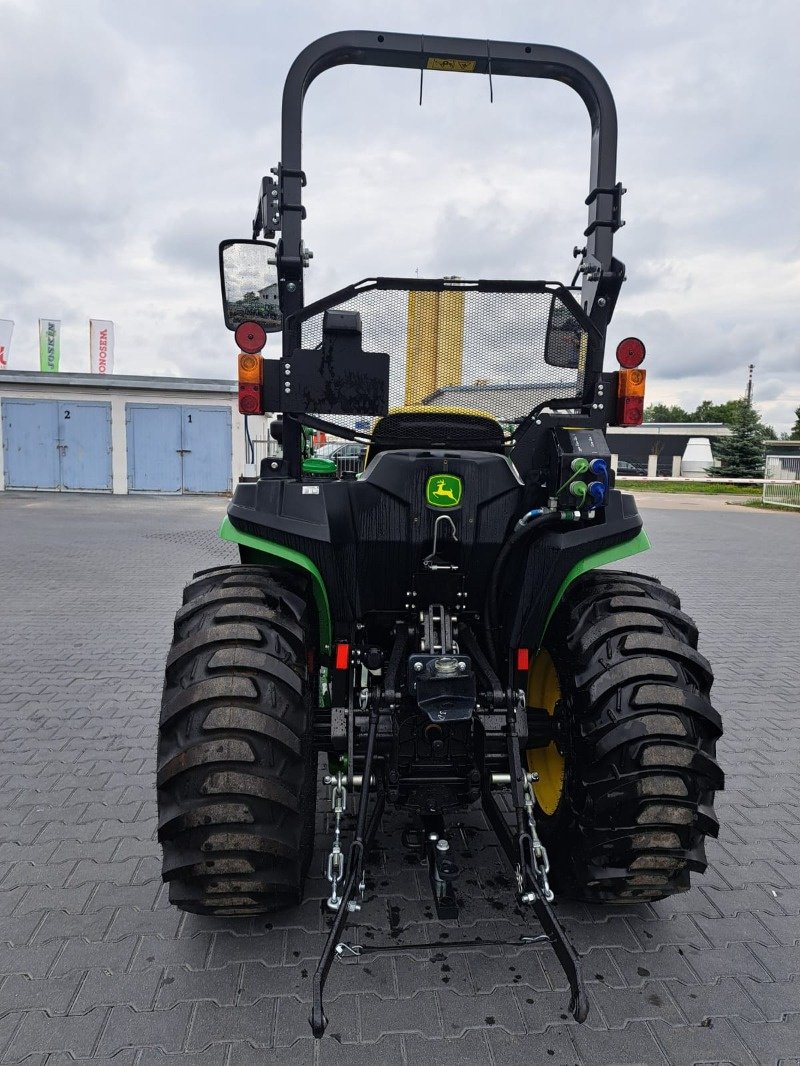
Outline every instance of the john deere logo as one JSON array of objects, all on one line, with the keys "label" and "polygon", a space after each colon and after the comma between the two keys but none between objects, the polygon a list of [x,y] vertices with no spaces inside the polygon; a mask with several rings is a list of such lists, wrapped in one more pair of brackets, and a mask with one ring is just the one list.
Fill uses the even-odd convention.
[{"label": "john deere logo", "polygon": [[447,474],[438,474],[429,477],[426,486],[426,499],[428,504],[435,507],[454,507],[460,503],[463,491],[462,481],[459,477]]}]

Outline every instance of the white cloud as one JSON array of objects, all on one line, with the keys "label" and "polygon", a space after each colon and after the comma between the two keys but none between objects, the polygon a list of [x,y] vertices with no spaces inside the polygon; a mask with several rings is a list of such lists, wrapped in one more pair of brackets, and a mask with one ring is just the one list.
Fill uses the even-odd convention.
[{"label": "white cloud", "polygon": [[[0,0],[0,105],[3,256],[0,262],[0,317],[15,318],[14,363],[36,367],[36,319],[45,314],[63,318],[63,368],[87,369],[87,317],[110,317],[117,323],[117,366],[122,371],[230,377],[235,349],[221,319],[215,250],[220,238],[248,234],[260,177],[279,157],[280,93],[289,61],[312,38],[337,29],[357,27],[556,43],[584,53],[604,72],[616,96],[620,125],[620,177],[629,189],[616,249],[629,271],[609,340],[640,330],[649,347],[649,397],[695,405],[701,398],[724,399],[743,391],[749,361],[756,362],[756,397],[778,429],[790,424],[800,397],[800,351],[795,335],[800,279],[800,161],[794,115],[800,80],[794,51],[800,25],[800,8],[791,0],[766,4],[655,0],[637,5],[598,0],[485,3],[480,0],[407,1],[401,8],[387,0],[297,0],[287,8],[254,0],[143,0],[126,5],[94,0]],[[560,277],[568,281],[584,221],[589,125],[578,98],[562,85],[495,78],[495,104],[489,105],[487,79],[426,74],[423,108],[419,109],[417,72],[345,67],[322,75],[308,94],[305,136],[309,243],[316,253],[308,283],[311,296],[379,271]]]}]

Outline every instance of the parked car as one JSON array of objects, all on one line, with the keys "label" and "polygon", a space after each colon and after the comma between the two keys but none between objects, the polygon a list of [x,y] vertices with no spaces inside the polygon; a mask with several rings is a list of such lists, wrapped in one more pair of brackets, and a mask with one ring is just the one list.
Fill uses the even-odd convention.
[{"label": "parked car", "polygon": [[647,476],[647,468],[645,465],[634,463],[621,459],[617,461],[616,472],[619,476],[626,477],[635,477]]},{"label": "parked car", "polygon": [[362,471],[366,454],[366,445],[358,442],[328,442],[315,450],[315,457],[331,459],[336,462],[339,476],[354,476]]}]

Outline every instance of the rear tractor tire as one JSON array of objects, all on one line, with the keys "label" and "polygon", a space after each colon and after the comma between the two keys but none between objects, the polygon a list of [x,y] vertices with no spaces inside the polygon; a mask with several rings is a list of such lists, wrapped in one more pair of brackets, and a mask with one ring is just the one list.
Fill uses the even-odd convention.
[{"label": "rear tractor tire", "polygon": [[300,902],[313,843],[316,775],[307,656],[311,620],[302,592],[286,575],[261,566],[237,565],[200,572],[186,588],[175,622],[173,643],[167,659],[158,744],[158,834],[163,850],[163,879],[169,883],[169,901],[183,910],[206,914],[259,914]]},{"label": "rear tractor tire", "polygon": [[528,750],[528,766],[541,776],[535,786],[538,829],[549,855],[553,888],[562,894],[590,901],[653,901],[690,888],[690,871],[705,871],[704,837],[717,835],[719,826],[713,811],[714,792],[724,786],[724,776],[715,758],[716,740],[722,733],[721,718],[708,700],[713,677],[708,661],[697,651],[697,626],[680,608],[678,596],[654,579],[630,573],[597,570],[577,580],[559,605],[529,675],[528,704],[544,708],[558,717],[558,740],[547,747]]}]

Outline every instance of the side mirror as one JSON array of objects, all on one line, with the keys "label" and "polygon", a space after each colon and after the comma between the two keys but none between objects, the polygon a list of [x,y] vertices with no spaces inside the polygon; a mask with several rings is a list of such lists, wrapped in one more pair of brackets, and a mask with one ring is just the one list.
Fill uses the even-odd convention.
[{"label": "side mirror", "polygon": [[587,336],[585,330],[573,314],[571,309],[556,295],[552,295],[548,319],[544,353],[545,362],[549,365],[565,369],[578,370],[586,356]]},{"label": "side mirror", "polygon": [[223,241],[220,245],[219,258],[225,326],[232,331],[244,322],[257,322],[267,333],[282,330],[282,318],[279,305],[277,268],[274,263],[275,246],[269,242],[239,239]]}]

